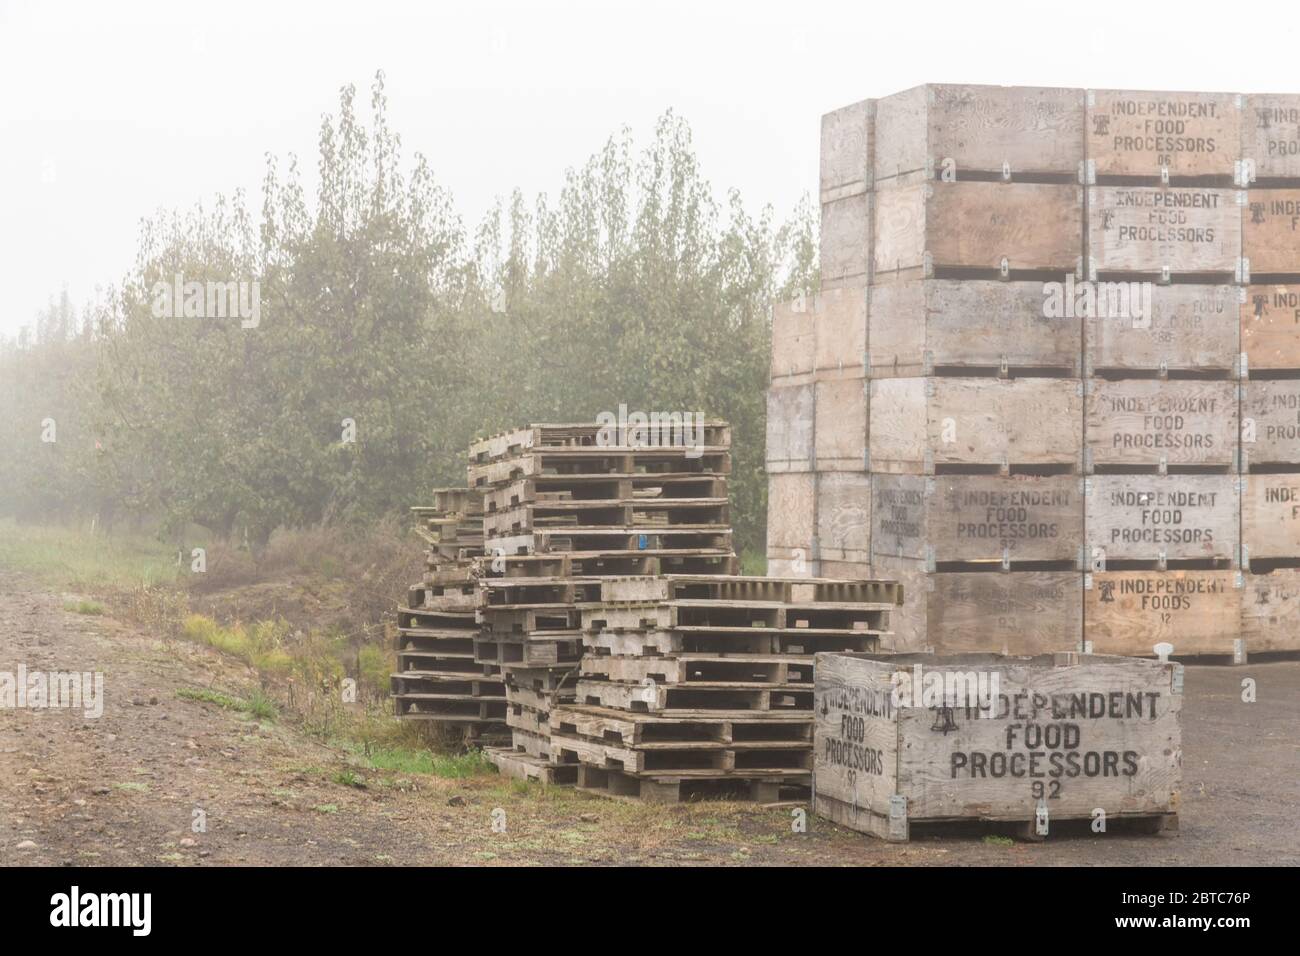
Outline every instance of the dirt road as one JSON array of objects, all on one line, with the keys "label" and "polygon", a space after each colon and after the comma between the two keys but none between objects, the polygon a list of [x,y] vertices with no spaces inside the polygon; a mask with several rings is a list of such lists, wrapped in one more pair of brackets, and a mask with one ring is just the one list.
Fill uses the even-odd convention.
[{"label": "dirt road", "polygon": [[[0,570],[0,671],[101,671],[106,683],[102,718],[64,710],[0,709],[0,864],[232,865],[573,864],[1008,864],[1300,864],[1300,662],[1187,668],[1182,831],[1158,836],[1082,835],[1009,846],[973,838],[916,841],[906,846],[885,845],[810,817],[806,834],[793,832],[791,810],[722,803],[656,806],[605,800],[567,790],[514,784],[487,773],[462,780],[371,770],[345,751],[325,746],[285,719],[267,723],[208,702],[177,697],[177,690],[210,688],[236,694],[246,689],[252,675],[208,649],[162,642],[123,623],[64,610],[68,596],[43,589],[25,577]],[[1257,680],[1258,702],[1241,702],[1241,680]]]}]

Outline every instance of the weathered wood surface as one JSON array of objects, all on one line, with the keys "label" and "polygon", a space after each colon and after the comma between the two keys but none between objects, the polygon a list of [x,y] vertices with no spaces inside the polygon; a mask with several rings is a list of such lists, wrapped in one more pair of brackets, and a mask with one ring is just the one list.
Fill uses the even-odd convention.
[{"label": "weathered wood surface", "polygon": [[871,260],[871,219],[876,193],[865,192],[821,204],[820,275],[824,284],[836,281],[842,281],[866,276]]},{"label": "weathered wood surface", "polygon": [[1076,89],[934,84],[918,87],[877,101],[876,187],[884,189],[910,174],[926,172],[931,176],[1008,172],[1013,179],[1025,174],[1076,177],[1083,154],[1084,91]]},{"label": "weathered wood surface", "polygon": [[817,475],[817,532],[819,555],[823,561],[850,562],[868,562],[870,558],[872,523],[872,475],[863,473],[843,472],[828,472]]},{"label": "weathered wood surface", "polygon": [[1247,259],[1251,276],[1300,274],[1300,189],[1253,189],[1248,192],[1242,227],[1242,255]]},{"label": "weathered wood surface", "polygon": [[1087,154],[1097,177],[1115,176],[1172,177],[1233,177],[1241,151],[1242,96],[1225,93],[1127,91],[1123,90],[1090,90],[1087,94]]},{"label": "weathered wood surface", "polygon": [[1156,561],[1163,554],[1167,560],[1226,560],[1235,566],[1238,560],[1240,495],[1237,475],[1175,475],[1096,475],[1088,478],[1087,519],[1089,562],[1129,560]]},{"label": "weathered wood surface", "polygon": [[772,314],[772,339],[770,377],[774,386],[785,386],[805,383],[810,380],[814,367],[814,356],[816,343],[815,318],[812,302],[804,300],[797,302],[774,303]]},{"label": "weathered wood surface", "polygon": [[1168,465],[1234,465],[1237,445],[1237,395],[1235,382],[1134,379],[1114,381],[1090,380],[1087,402],[1086,441],[1092,465],[1127,465],[1158,466],[1162,460]]},{"label": "weathered wood surface", "polygon": [[866,192],[872,188],[872,173],[873,157],[872,140],[875,122],[875,100],[865,100],[824,114],[821,121],[820,174],[820,199],[824,203]]},{"label": "weathered wood surface", "polygon": [[874,557],[871,570],[875,576],[901,582],[906,596],[904,605],[890,615],[890,628],[897,651],[930,650],[940,653],[986,652],[1028,654],[1080,650],[1082,637],[1082,572],[1071,571],[953,572],[925,573],[922,561]]},{"label": "weathered wood surface", "polygon": [[1166,570],[1162,571],[1111,571],[1089,575],[1085,596],[1085,639],[1092,642],[1093,653],[1154,657],[1154,645],[1164,642],[1174,645],[1174,655],[1231,655],[1241,612],[1241,589],[1237,587],[1237,571]]},{"label": "weathered wood surface", "polygon": [[1278,379],[1274,380],[1252,380],[1242,385],[1241,428],[1241,443],[1244,467],[1256,466],[1300,464],[1300,379]]},{"label": "weathered wood surface", "polygon": [[1254,177],[1259,180],[1300,178],[1300,95],[1290,94],[1247,95],[1242,121],[1242,158],[1253,166]]},{"label": "weathered wood surface", "polygon": [[[1052,658],[1000,659],[982,654],[951,660],[911,654],[895,660],[818,654],[814,734],[814,788],[818,798],[834,801],[849,811],[845,824],[882,835],[880,824],[889,821],[892,797],[904,797],[908,824],[942,820],[1033,820],[1041,805],[1046,808],[1049,828],[1053,819],[1093,819],[1097,807],[1112,816],[1170,813],[1177,809],[1181,784],[1181,664],[1070,655],[1059,663]],[[927,670],[946,684],[952,701],[964,704],[973,696],[975,706],[932,706],[919,692],[913,700],[894,694],[895,684],[910,688],[919,667],[923,689]],[[980,708],[980,684],[992,705]],[[905,827],[892,838],[907,839]]]},{"label": "weathered wood surface", "polygon": [[812,467],[814,430],[814,386],[810,383],[804,385],[774,386],[768,390],[766,427],[766,471],[771,472],[809,471]]},{"label": "weathered wood surface", "polygon": [[815,443],[816,464],[819,471],[860,471],[864,468],[867,437],[868,394],[866,378],[845,378],[828,381],[820,381],[815,384]]},{"label": "weathered wood surface", "polygon": [[1053,368],[1078,369],[1082,319],[1053,314],[1049,306],[1052,285],[1041,282],[924,279],[883,285],[873,289],[869,309],[870,364],[872,376],[904,377],[928,375],[934,367],[971,368]]},{"label": "weathered wood surface", "polygon": [[815,369],[818,380],[831,380],[839,378],[861,378],[863,374],[863,362],[867,347],[867,287],[863,284],[825,290],[817,297],[814,323],[815,337]]},{"label": "weathered wood surface", "polygon": [[1241,600],[1241,637],[1246,643],[1247,653],[1293,651],[1300,650],[1300,568],[1281,568],[1266,574],[1245,574]]},{"label": "weathered wood surface", "polygon": [[1081,187],[1046,184],[928,181],[877,192],[874,235],[875,274],[898,273],[914,270],[954,268],[1000,269],[1004,261],[1011,270],[1039,270],[1064,273],[1076,270],[1083,250],[1083,193]]},{"label": "weathered wood surface", "polygon": [[1083,507],[1080,478],[1073,476],[943,476],[879,475],[874,478],[871,536],[875,555],[939,562],[968,561],[998,561],[1005,556],[1012,561],[1078,561],[1083,537]]},{"label": "weathered wood surface", "polygon": [[873,380],[870,384],[870,461],[873,472],[924,473],[940,465],[996,465],[1003,462],[1069,466],[1079,463],[1081,401],[1079,380],[1046,378],[999,379],[939,377]]},{"label": "weathered wood surface", "polygon": [[1241,350],[1245,355],[1248,370],[1300,370],[1300,285],[1267,284],[1250,286],[1248,290],[1239,290],[1243,293],[1240,307],[1241,327]]},{"label": "weathered wood surface", "polygon": [[807,550],[810,556],[815,530],[815,501],[817,476],[812,473],[769,474],[768,481],[767,543],[769,550],[801,548]]},{"label": "weathered wood surface", "polygon": [[1241,502],[1241,534],[1247,560],[1278,559],[1300,560],[1300,473],[1283,474],[1255,474],[1242,477],[1243,488]]},{"label": "weathered wood surface", "polygon": [[1195,187],[1095,186],[1088,188],[1089,217],[1088,248],[1090,275],[1104,273],[1160,274],[1166,268],[1173,275],[1235,276],[1242,253],[1242,206],[1245,194],[1236,190]]},{"label": "weathered wood surface", "polygon": [[1088,375],[1099,369],[1128,370],[1234,370],[1237,364],[1241,289],[1225,285],[1163,285],[1147,282],[1128,283],[1089,283],[1100,308],[1082,322]]}]

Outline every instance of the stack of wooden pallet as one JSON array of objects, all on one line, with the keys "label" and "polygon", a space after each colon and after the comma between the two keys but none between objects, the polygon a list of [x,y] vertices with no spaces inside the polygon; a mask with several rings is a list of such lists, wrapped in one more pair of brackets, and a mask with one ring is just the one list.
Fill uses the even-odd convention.
[{"label": "stack of wooden pallet", "polygon": [[653,577],[610,577],[599,582],[599,600],[581,607],[585,652],[580,662],[575,704],[556,705],[550,713],[551,762],[576,770],[578,787],[645,799],[674,801],[705,794],[723,794],[767,801],[805,795],[811,772],[813,655],[820,651],[879,650],[887,632],[889,609],[902,601],[898,586],[878,582],[701,575],[673,575]]},{"label": "stack of wooden pallet", "polygon": [[484,495],[484,553],[479,610],[482,631],[477,646],[478,661],[503,668],[513,747],[488,753],[503,772],[550,781],[573,779],[573,773],[551,763],[551,711],[556,704],[573,698],[582,651],[581,606],[599,600],[601,578],[671,572],[733,574],[736,562],[731,543],[726,482],[730,467],[730,429],[725,423],[708,422],[696,436],[702,444],[658,434],[655,445],[594,424],[532,426],[476,442],[470,449],[469,483]]},{"label": "stack of wooden pallet", "polygon": [[391,678],[391,691],[398,717],[440,722],[463,737],[464,742],[484,746],[507,741],[505,688],[497,664],[480,661],[476,653],[478,592],[476,560],[483,554],[482,495],[467,488],[435,488],[433,505],[412,508],[420,522],[417,531],[427,541],[426,566],[423,583],[410,587],[406,604],[398,610],[398,670]]},{"label": "stack of wooden pallet", "polygon": [[1149,654],[1159,640],[1174,644],[1176,654],[1230,655],[1244,636],[1257,651],[1300,647],[1300,522],[1291,517],[1294,473],[1300,472],[1297,293],[1300,259],[1299,97],[931,85],[848,107],[822,118],[822,289],[775,310],[768,436],[770,567],[842,577],[888,576],[908,585],[909,605],[894,627],[900,647],[913,650]]}]

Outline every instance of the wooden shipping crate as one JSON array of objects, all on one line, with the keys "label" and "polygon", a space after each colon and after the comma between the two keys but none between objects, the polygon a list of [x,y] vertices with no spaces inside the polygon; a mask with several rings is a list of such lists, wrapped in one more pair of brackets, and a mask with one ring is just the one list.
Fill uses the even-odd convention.
[{"label": "wooden shipping crate", "polygon": [[1270,275],[1300,275],[1300,189],[1254,189],[1249,191],[1242,226],[1242,253],[1251,276],[1260,277]]},{"label": "wooden shipping crate", "polygon": [[1136,370],[1215,371],[1235,372],[1238,363],[1241,289],[1232,286],[1191,284],[1161,285],[1149,282],[1089,283],[1100,305],[1097,312],[1084,320],[1085,374],[1090,376],[1101,370],[1128,372]]},{"label": "wooden shipping crate", "polygon": [[818,381],[863,377],[867,346],[867,332],[868,292],[866,283],[824,290],[816,299],[815,322],[815,374]]},{"label": "wooden shipping crate", "polygon": [[875,177],[878,190],[920,178],[967,177],[976,172],[1020,179],[1027,175],[1076,181],[1083,158],[1083,90],[1076,89],[933,84],[917,87],[876,101]]},{"label": "wooden shipping crate", "polygon": [[1277,370],[1300,370],[1300,285],[1269,284],[1252,286],[1241,290],[1241,347],[1247,372]]},{"label": "wooden shipping crate", "polygon": [[1134,177],[1233,180],[1241,153],[1241,133],[1244,98],[1237,94],[1106,90],[1087,91],[1087,151],[1089,180],[1110,177]]},{"label": "wooden shipping crate", "polygon": [[768,389],[766,431],[766,471],[771,472],[812,471],[813,454],[815,393],[813,383],[801,385],[775,386]]},{"label": "wooden shipping crate", "polygon": [[896,651],[931,650],[940,653],[987,652],[1029,654],[1081,650],[1083,623],[1083,573],[1078,571],[981,571],[927,572],[923,561],[873,556],[872,576],[902,583],[906,597],[904,605],[891,614],[891,628]]},{"label": "wooden shipping crate", "polygon": [[1062,184],[923,181],[877,193],[873,236],[874,280],[935,276],[946,270],[976,269],[992,275],[1000,270],[1068,273],[1078,269],[1083,251],[1083,188]]},{"label": "wooden shipping crate", "polygon": [[1086,515],[1089,564],[1095,568],[1101,562],[1124,561],[1165,561],[1216,560],[1235,568],[1239,559],[1239,483],[1236,475],[1143,475],[1096,475],[1087,479]]},{"label": "wooden shipping crate", "polygon": [[1242,249],[1242,213],[1245,191],[1199,187],[1093,186],[1088,188],[1088,278],[1117,274],[1234,277],[1240,273]]},{"label": "wooden shipping crate", "polygon": [[1280,559],[1292,562],[1300,561],[1300,473],[1254,474],[1242,476],[1241,511],[1241,530],[1243,550],[1243,564],[1271,559]]},{"label": "wooden shipping crate", "polygon": [[875,121],[875,100],[864,100],[822,115],[821,124],[820,171],[820,200],[825,203],[870,191],[872,187],[873,150],[872,145]]},{"label": "wooden shipping crate", "polygon": [[1241,573],[1231,570],[1153,570],[1149,571],[1111,571],[1088,574],[1085,581],[1084,635],[1093,653],[1154,657],[1154,645],[1166,642],[1174,646],[1173,655],[1231,655],[1237,638],[1241,608]]},{"label": "wooden shipping crate", "polygon": [[953,657],[820,653],[815,658],[813,811],[840,824],[887,840],[906,841],[912,826],[941,821],[1021,822],[1041,834],[1059,820],[1095,820],[1100,808],[1108,820],[1128,816],[1150,817],[1162,824],[1178,810],[1182,773],[1181,720],[1183,676],[1181,664],[1073,654],[1005,658],[983,653]]},{"label": "wooden shipping crate", "polygon": [[822,381],[815,384],[815,442],[816,468],[820,471],[863,471],[866,465],[868,400],[867,380],[863,378]]},{"label": "wooden shipping crate", "polygon": [[825,564],[832,562],[861,563],[865,566],[870,560],[872,524],[872,475],[863,473],[841,472],[822,472],[817,475],[816,525],[819,560]]},{"label": "wooden shipping crate", "polygon": [[874,377],[905,377],[930,375],[937,368],[997,370],[1001,368],[1063,370],[1078,376],[1082,320],[1059,315],[1050,307],[1056,284],[1028,281],[918,279],[874,287],[868,309],[870,374]]},{"label": "wooden shipping crate", "polygon": [[1250,179],[1260,181],[1300,178],[1300,96],[1292,94],[1247,95],[1242,124],[1242,157],[1249,168]]},{"label": "wooden shipping crate", "polygon": [[820,249],[820,277],[824,289],[847,283],[865,282],[871,264],[872,218],[875,193],[865,192],[824,203],[821,208]]},{"label": "wooden shipping crate", "polygon": [[[826,559],[818,562],[818,569],[816,573],[825,577],[843,580],[849,580],[870,579],[874,575],[870,566],[866,561],[846,561]],[[882,646],[893,646],[894,641],[892,633],[882,641]],[[769,561],[769,574],[779,573],[770,569],[773,567]]]},{"label": "wooden shipping crate", "polygon": [[1242,470],[1272,466],[1300,464],[1300,380],[1294,379],[1260,380],[1256,379],[1242,384],[1241,423]]},{"label": "wooden shipping crate", "polygon": [[1241,601],[1241,637],[1245,644],[1246,653],[1273,652],[1294,652],[1300,649],[1300,568],[1280,568],[1266,574],[1244,574]]},{"label": "wooden shipping crate", "polygon": [[811,381],[814,368],[815,344],[815,300],[772,304],[772,336],[770,378],[773,386],[784,386],[801,384]]},{"label": "wooden shipping crate", "polygon": [[870,384],[870,467],[873,472],[929,474],[948,466],[993,466],[1029,464],[1067,470],[1077,469],[1080,457],[1081,384],[1078,379],[1032,378],[1005,380],[989,378],[935,377],[873,380]]},{"label": "wooden shipping crate", "polygon": [[768,481],[767,542],[769,552],[784,553],[796,548],[805,549],[811,557],[815,528],[815,504],[817,476],[813,473],[769,474]]},{"label": "wooden shipping crate", "polygon": [[1113,381],[1089,380],[1086,404],[1086,443],[1088,462],[1092,468],[1107,466],[1235,466],[1237,447],[1237,383],[1220,381],[1133,379]]},{"label": "wooden shipping crate", "polygon": [[873,554],[922,561],[930,568],[944,562],[1053,562],[1079,566],[1083,541],[1082,479],[1072,475],[1050,476],[951,475],[942,476],[876,475],[873,486],[872,533]]}]

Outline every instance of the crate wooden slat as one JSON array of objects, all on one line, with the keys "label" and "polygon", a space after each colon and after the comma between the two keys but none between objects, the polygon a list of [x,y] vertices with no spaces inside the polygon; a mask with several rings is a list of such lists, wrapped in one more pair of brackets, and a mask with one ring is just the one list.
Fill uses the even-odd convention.
[{"label": "crate wooden slat", "polygon": [[1062,369],[1078,376],[1082,320],[1048,316],[1048,290],[1043,282],[964,281],[935,279],[887,284],[872,290],[869,313],[870,341],[870,372],[873,377],[908,377],[928,375],[937,368],[998,370],[1002,366],[1017,369]]},{"label": "crate wooden slat", "polygon": [[799,384],[808,381],[813,371],[816,346],[814,304],[806,303],[777,303],[773,305],[772,324],[772,343],[770,377],[774,385],[778,383],[786,385]]},{"label": "crate wooden slat", "polygon": [[1241,348],[1248,371],[1300,370],[1300,285],[1265,284],[1253,285],[1240,291]]},{"label": "crate wooden slat", "polygon": [[1241,512],[1241,534],[1245,561],[1255,562],[1272,559],[1300,563],[1300,473],[1250,474],[1242,477]]},{"label": "crate wooden slat", "polygon": [[828,285],[864,283],[871,265],[872,223],[877,201],[875,192],[864,192],[823,203],[821,209],[821,226],[819,234],[819,262],[822,281]]},{"label": "crate wooden slat", "polygon": [[862,378],[864,374],[863,365],[867,350],[867,289],[864,284],[824,290],[814,301],[815,375],[818,381],[830,381],[842,378]]},{"label": "crate wooden slat", "polygon": [[1249,265],[1250,275],[1257,278],[1268,275],[1297,276],[1300,272],[1300,189],[1252,189],[1248,194],[1242,226],[1242,253]]},{"label": "crate wooden slat", "polygon": [[813,470],[814,438],[814,409],[815,395],[813,383],[803,385],[773,386],[768,390],[766,428],[766,469],[769,473],[782,472],[805,472]]},{"label": "crate wooden slat", "polygon": [[1160,465],[1235,467],[1237,439],[1237,386],[1233,382],[1133,379],[1116,381],[1090,380],[1087,400],[1086,445],[1092,466],[1142,466],[1154,469]]},{"label": "crate wooden slat", "polygon": [[1088,248],[1090,280],[1124,273],[1156,277],[1166,271],[1171,275],[1229,280],[1240,273],[1242,250],[1242,215],[1245,199],[1244,191],[1206,187],[1096,186],[1088,188]]},{"label": "crate wooden slat", "polygon": [[820,179],[820,199],[823,204],[872,190],[873,140],[875,122],[875,100],[864,100],[822,115],[821,124]]},{"label": "crate wooden slat", "polygon": [[1094,564],[1103,561],[1219,561],[1232,568],[1238,564],[1240,537],[1239,518],[1240,510],[1239,481],[1237,475],[1094,475],[1087,480],[1087,532],[1089,560]]},{"label": "crate wooden slat", "polygon": [[1088,575],[1085,584],[1085,640],[1089,641],[1094,653],[1154,657],[1154,645],[1164,642],[1174,645],[1173,655],[1232,655],[1240,621],[1242,596],[1238,572],[1230,570],[1156,570],[1148,571],[1108,571]]},{"label": "crate wooden slat", "polygon": [[1266,467],[1273,465],[1300,465],[1300,379],[1261,380],[1257,379],[1243,384],[1241,411],[1241,443],[1243,468]]},{"label": "crate wooden slat", "polygon": [[1108,90],[1089,90],[1087,94],[1087,152],[1091,170],[1099,180],[1109,177],[1142,177],[1148,179],[1209,179],[1232,182],[1241,153],[1243,96],[1229,93],[1170,92]]},{"label": "crate wooden slat", "polygon": [[1248,654],[1285,652],[1292,653],[1300,649],[1300,568],[1288,567],[1261,574],[1244,574],[1240,605],[1240,633]]},{"label": "crate wooden slat", "polygon": [[[872,475],[860,472],[824,472],[816,475],[816,533],[817,555],[822,560],[853,562],[867,562],[870,558],[872,523]],[[846,575],[831,575],[838,578]]]},{"label": "crate wooden slat", "polygon": [[1105,301],[1104,311],[1083,321],[1086,374],[1090,376],[1099,371],[1127,373],[1138,371],[1217,371],[1235,375],[1239,351],[1241,288],[1227,285],[1160,285],[1153,283],[1112,283],[1103,285],[1097,299]]},{"label": "crate wooden slat", "polygon": [[814,435],[814,454],[818,471],[862,471],[866,461],[869,398],[866,378],[860,377],[817,382],[815,386]]},{"label": "crate wooden slat", "polygon": [[1247,95],[1242,121],[1242,159],[1251,164],[1255,179],[1262,181],[1291,180],[1300,179],[1300,95],[1290,94]]}]

